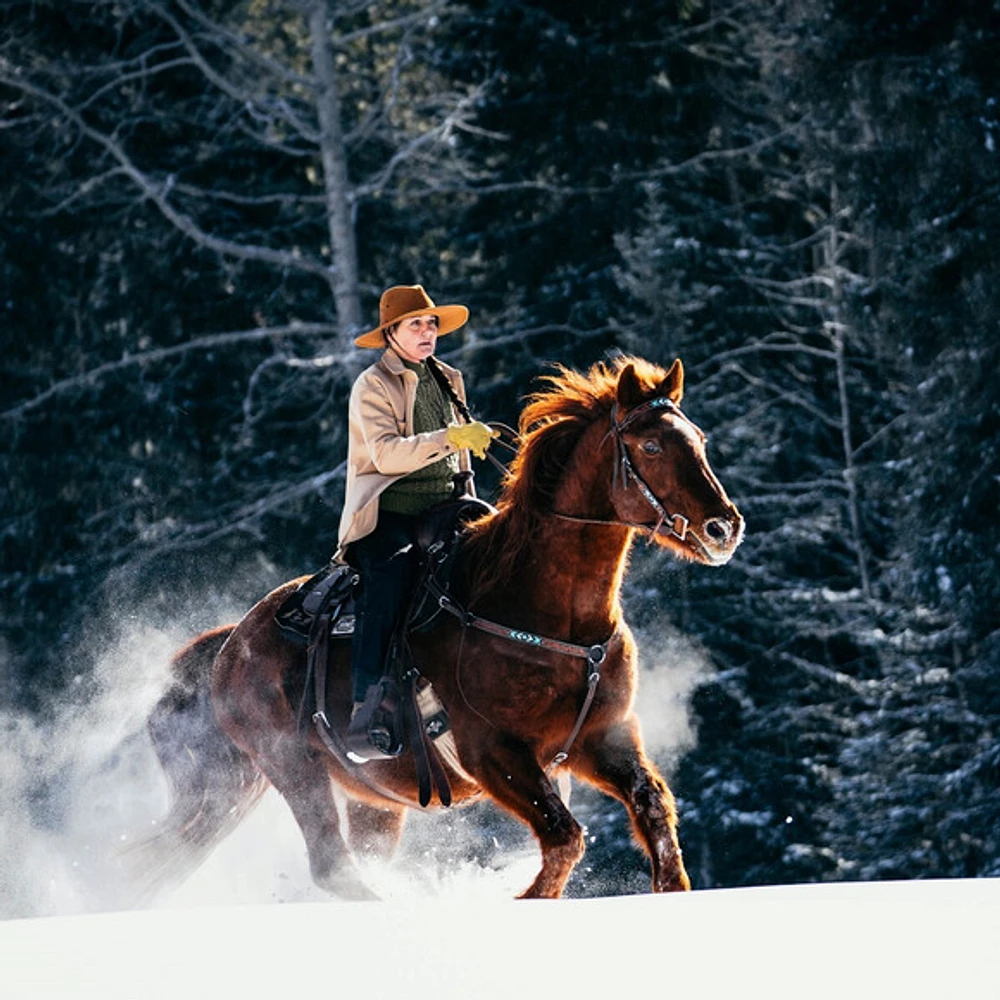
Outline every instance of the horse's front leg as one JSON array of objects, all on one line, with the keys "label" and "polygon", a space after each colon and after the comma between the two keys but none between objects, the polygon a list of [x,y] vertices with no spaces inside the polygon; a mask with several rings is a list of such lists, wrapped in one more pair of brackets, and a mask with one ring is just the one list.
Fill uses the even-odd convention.
[{"label": "horse's front leg", "polygon": [[539,765],[530,749],[518,740],[502,737],[495,740],[481,759],[476,775],[482,786],[497,803],[515,815],[530,827],[539,841],[542,857],[542,866],[532,885],[521,894],[518,898],[558,898],[575,866],[585,852],[582,827],[571,814]]},{"label": "horse's front leg", "polygon": [[690,882],[684,866],[677,836],[677,816],[674,798],[665,781],[644,753],[636,719],[632,717],[600,736],[591,737],[571,759],[574,773],[594,784],[606,793],[622,801],[628,811],[638,840],[650,857],[652,869],[652,888],[654,892],[690,890]]}]

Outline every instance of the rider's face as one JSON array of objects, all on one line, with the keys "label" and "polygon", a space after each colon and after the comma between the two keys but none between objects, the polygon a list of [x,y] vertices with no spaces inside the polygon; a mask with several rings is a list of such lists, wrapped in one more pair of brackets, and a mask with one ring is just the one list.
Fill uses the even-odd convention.
[{"label": "rider's face", "polygon": [[438,316],[428,314],[409,318],[400,322],[392,333],[388,335],[390,342],[398,354],[405,359],[414,362],[421,362],[434,353],[438,334]]}]

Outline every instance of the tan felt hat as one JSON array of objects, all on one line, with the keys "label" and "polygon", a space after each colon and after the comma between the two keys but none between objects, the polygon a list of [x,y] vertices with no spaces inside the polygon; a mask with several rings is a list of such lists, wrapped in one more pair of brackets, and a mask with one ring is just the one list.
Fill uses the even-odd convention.
[{"label": "tan felt hat", "polygon": [[354,340],[355,345],[364,348],[381,348],[387,346],[384,329],[410,317],[429,314],[437,316],[439,322],[438,336],[443,336],[461,327],[468,320],[469,310],[463,305],[448,305],[436,306],[421,285],[408,286],[393,286],[383,293],[380,300],[380,321],[377,327],[361,335]]}]

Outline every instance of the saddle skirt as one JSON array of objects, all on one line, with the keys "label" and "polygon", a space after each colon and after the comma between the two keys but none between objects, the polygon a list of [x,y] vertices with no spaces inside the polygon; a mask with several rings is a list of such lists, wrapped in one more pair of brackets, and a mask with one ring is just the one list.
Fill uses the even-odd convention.
[{"label": "saddle skirt", "polygon": [[275,621],[284,637],[298,645],[308,645],[313,622],[319,614],[331,609],[331,637],[350,638],[354,631],[355,618],[354,609],[354,592],[360,580],[359,574],[351,566],[341,563],[332,563],[304,582],[286,598],[275,614]]}]

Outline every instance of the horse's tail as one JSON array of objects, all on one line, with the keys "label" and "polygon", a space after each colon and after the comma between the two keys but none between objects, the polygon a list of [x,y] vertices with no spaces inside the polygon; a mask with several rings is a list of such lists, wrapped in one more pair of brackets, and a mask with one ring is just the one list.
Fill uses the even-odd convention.
[{"label": "horse's tail", "polygon": [[169,786],[170,806],[168,814],[152,834],[125,849],[125,860],[132,872],[132,885],[140,900],[147,900],[159,890],[183,880],[199,866],[212,849],[250,812],[269,785],[250,757],[232,742],[219,726],[210,699],[210,677],[213,660],[235,626],[227,625],[201,634],[180,650],[171,660],[171,683],[149,715],[147,728]]}]

